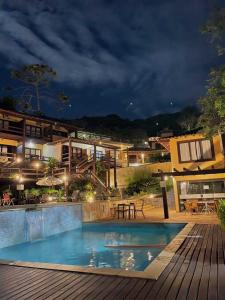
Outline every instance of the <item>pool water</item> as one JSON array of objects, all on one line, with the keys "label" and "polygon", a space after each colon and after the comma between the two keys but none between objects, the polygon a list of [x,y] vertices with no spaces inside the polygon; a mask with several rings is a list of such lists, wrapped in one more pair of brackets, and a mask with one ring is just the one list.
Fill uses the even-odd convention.
[{"label": "pool water", "polygon": [[[33,242],[29,242],[13,246],[0,249],[0,259],[20,261],[39,262],[53,263],[71,265],[76,265],[100,268],[104,267],[113,268],[119,268],[127,270],[136,270],[143,271],[148,265],[163,249],[157,245],[164,245],[169,243],[184,226],[184,224],[120,224],[98,223],[83,224],[81,228],[54,235],[46,239]],[[130,245],[130,247],[105,247],[108,245]],[[147,248],[143,247],[134,247],[134,245],[151,245]],[[152,246],[154,243],[156,247]]]}]

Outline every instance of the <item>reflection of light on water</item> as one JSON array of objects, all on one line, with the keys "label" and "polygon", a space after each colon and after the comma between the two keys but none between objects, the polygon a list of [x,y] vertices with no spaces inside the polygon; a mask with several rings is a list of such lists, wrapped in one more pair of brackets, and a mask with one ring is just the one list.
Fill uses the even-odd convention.
[{"label": "reflection of light on water", "polygon": [[150,251],[147,252],[148,261],[151,261],[153,257]]},{"label": "reflection of light on water", "polygon": [[96,257],[96,253],[93,249],[92,252],[88,267],[96,267],[97,266]]},{"label": "reflection of light on water", "polygon": [[131,251],[123,251],[121,252],[120,267],[126,270],[134,270],[135,268],[135,262],[134,253]]}]

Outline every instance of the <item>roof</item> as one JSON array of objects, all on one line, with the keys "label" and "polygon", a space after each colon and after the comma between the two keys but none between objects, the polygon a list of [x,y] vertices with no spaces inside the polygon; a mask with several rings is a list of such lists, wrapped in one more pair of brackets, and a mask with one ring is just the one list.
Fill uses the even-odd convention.
[{"label": "roof", "polygon": [[113,145],[103,143],[105,142],[99,141],[90,141],[83,139],[76,138],[72,137],[68,137],[70,138],[60,139],[56,141],[50,142],[47,144],[52,145],[59,143],[65,143],[71,141],[71,142],[75,142],[89,145],[93,145],[97,146],[114,150],[118,150],[121,148]]},{"label": "roof", "polygon": [[4,114],[8,114],[12,116],[14,116],[20,118],[25,118],[36,121],[46,123],[55,124],[63,126],[68,128],[75,129],[81,129],[73,125],[66,122],[66,121],[64,122],[60,121],[60,120],[49,117],[41,116],[37,116],[24,113],[17,112],[15,111],[7,110],[0,108],[0,113]]}]

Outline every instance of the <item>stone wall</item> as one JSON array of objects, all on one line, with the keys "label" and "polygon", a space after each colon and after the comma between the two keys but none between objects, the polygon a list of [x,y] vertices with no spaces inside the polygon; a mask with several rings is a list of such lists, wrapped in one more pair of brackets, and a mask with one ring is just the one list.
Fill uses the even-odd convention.
[{"label": "stone wall", "polygon": [[34,207],[29,207],[9,209],[0,209],[0,248],[11,246],[17,244],[36,240],[45,238],[49,236],[71,230],[78,228],[82,226],[82,204],[67,204],[59,205],[42,205]]}]

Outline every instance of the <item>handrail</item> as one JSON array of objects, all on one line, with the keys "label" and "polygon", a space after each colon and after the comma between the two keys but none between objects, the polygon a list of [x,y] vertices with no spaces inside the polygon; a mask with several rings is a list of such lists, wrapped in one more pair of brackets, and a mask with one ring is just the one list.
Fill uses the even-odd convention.
[{"label": "handrail", "polygon": [[108,189],[108,188],[103,182],[95,173],[91,171],[91,176],[95,177],[93,178],[96,179],[107,191]]}]

